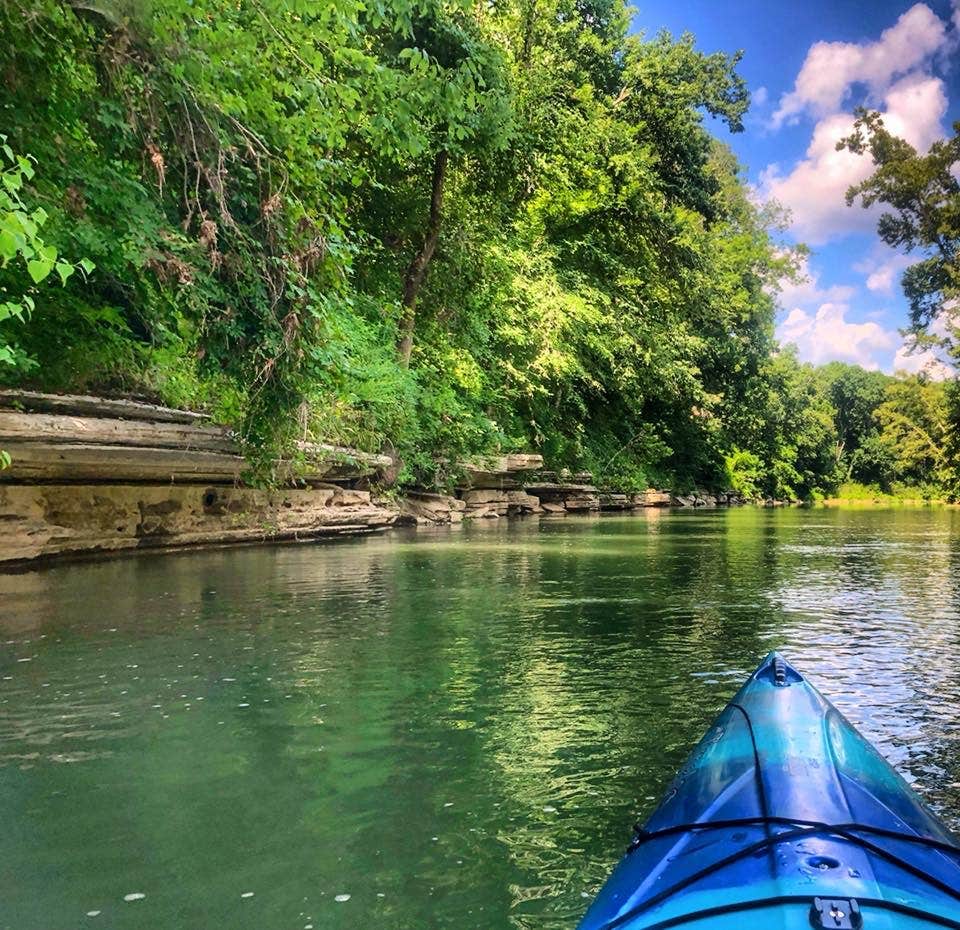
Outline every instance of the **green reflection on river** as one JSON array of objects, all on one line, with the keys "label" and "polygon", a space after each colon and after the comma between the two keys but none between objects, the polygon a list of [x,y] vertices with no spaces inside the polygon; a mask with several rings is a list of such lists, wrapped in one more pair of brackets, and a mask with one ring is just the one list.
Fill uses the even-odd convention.
[{"label": "green reflection on river", "polygon": [[632,822],[647,811],[710,720],[766,650],[780,648],[807,673],[955,825],[960,824],[960,514],[952,510],[645,512],[632,517],[501,523],[324,545],[154,556],[0,578],[0,810],[0,928],[47,930],[82,928],[303,928],[570,928],[625,845]]}]

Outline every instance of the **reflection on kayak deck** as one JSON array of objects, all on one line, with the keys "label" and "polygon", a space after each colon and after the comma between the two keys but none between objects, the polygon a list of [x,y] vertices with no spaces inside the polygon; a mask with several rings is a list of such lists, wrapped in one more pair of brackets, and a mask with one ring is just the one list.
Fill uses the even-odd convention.
[{"label": "reflection on kayak deck", "polygon": [[580,930],[637,930],[676,926],[699,928],[737,927],[745,918],[761,927],[906,928],[960,926],[960,846],[896,772],[828,701],[776,652],[769,655],[727,706],[674,779],[663,800],[633,842],[580,925]]}]

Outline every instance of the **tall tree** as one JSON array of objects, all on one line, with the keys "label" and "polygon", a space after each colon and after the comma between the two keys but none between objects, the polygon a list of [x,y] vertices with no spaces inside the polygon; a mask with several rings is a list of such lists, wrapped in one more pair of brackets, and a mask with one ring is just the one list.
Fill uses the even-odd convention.
[{"label": "tall tree", "polygon": [[931,342],[929,326],[943,317],[950,328],[958,311],[957,300],[960,295],[960,129],[960,122],[953,123],[953,138],[935,141],[924,155],[887,129],[880,114],[860,108],[857,112],[853,133],[836,144],[838,148],[861,154],[869,153],[875,170],[871,176],[848,190],[846,200],[851,206],[858,198],[865,209],[879,203],[891,208],[878,220],[878,231],[882,239],[891,247],[919,253],[919,260],[907,268],[903,276],[903,287],[910,304],[911,328],[920,344]]}]

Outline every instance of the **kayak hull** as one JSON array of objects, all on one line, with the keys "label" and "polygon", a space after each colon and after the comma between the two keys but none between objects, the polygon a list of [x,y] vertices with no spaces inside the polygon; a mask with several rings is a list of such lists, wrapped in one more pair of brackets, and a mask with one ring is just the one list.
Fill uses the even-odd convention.
[{"label": "kayak hull", "polygon": [[751,926],[789,930],[819,926],[856,927],[877,930],[960,926],[960,853],[951,849],[955,839],[892,768],[830,703],[780,656],[772,652],[723,711],[677,775],[661,803],[596,898],[580,925],[580,930],[636,930],[674,926],[723,930]]}]

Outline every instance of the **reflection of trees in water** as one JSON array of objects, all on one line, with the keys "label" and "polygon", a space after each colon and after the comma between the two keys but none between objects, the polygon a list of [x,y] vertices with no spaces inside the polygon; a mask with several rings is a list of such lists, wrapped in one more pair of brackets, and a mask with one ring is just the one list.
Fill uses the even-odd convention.
[{"label": "reflection of trees in water", "polygon": [[[585,520],[523,521],[325,545],[197,553],[69,567],[4,580],[16,613],[2,620],[4,634],[38,656],[21,666],[5,712],[28,725],[16,735],[0,729],[6,752],[30,751],[31,738],[46,739],[51,756],[67,743],[46,707],[81,689],[106,756],[63,766],[43,757],[29,770],[0,766],[0,800],[25,826],[0,840],[0,858],[23,863],[24,893],[49,901],[51,877],[37,863],[65,857],[88,865],[53,881],[60,899],[84,911],[140,876],[152,883],[146,902],[165,925],[236,923],[240,884],[255,890],[263,925],[280,926],[309,906],[316,926],[441,926],[470,911],[490,926],[569,927],[626,842],[632,817],[647,813],[713,715],[767,649],[782,646],[804,672],[916,776],[937,806],[958,809],[960,684],[946,672],[960,656],[957,628],[958,581],[953,511],[847,512],[746,509]],[[360,874],[387,898],[326,907],[330,893],[356,893]]]},{"label": "reflection of trees in water", "polygon": [[960,680],[942,672],[944,658],[960,654],[957,642],[957,601],[954,536],[958,516],[953,510],[839,510],[823,515],[830,527],[792,549],[795,566],[784,578],[776,593],[791,621],[785,631],[798,664],[904,775],[916,781],[916,786],[949,820],[956,817],[960,771],[957,742],[960,737]]}]

